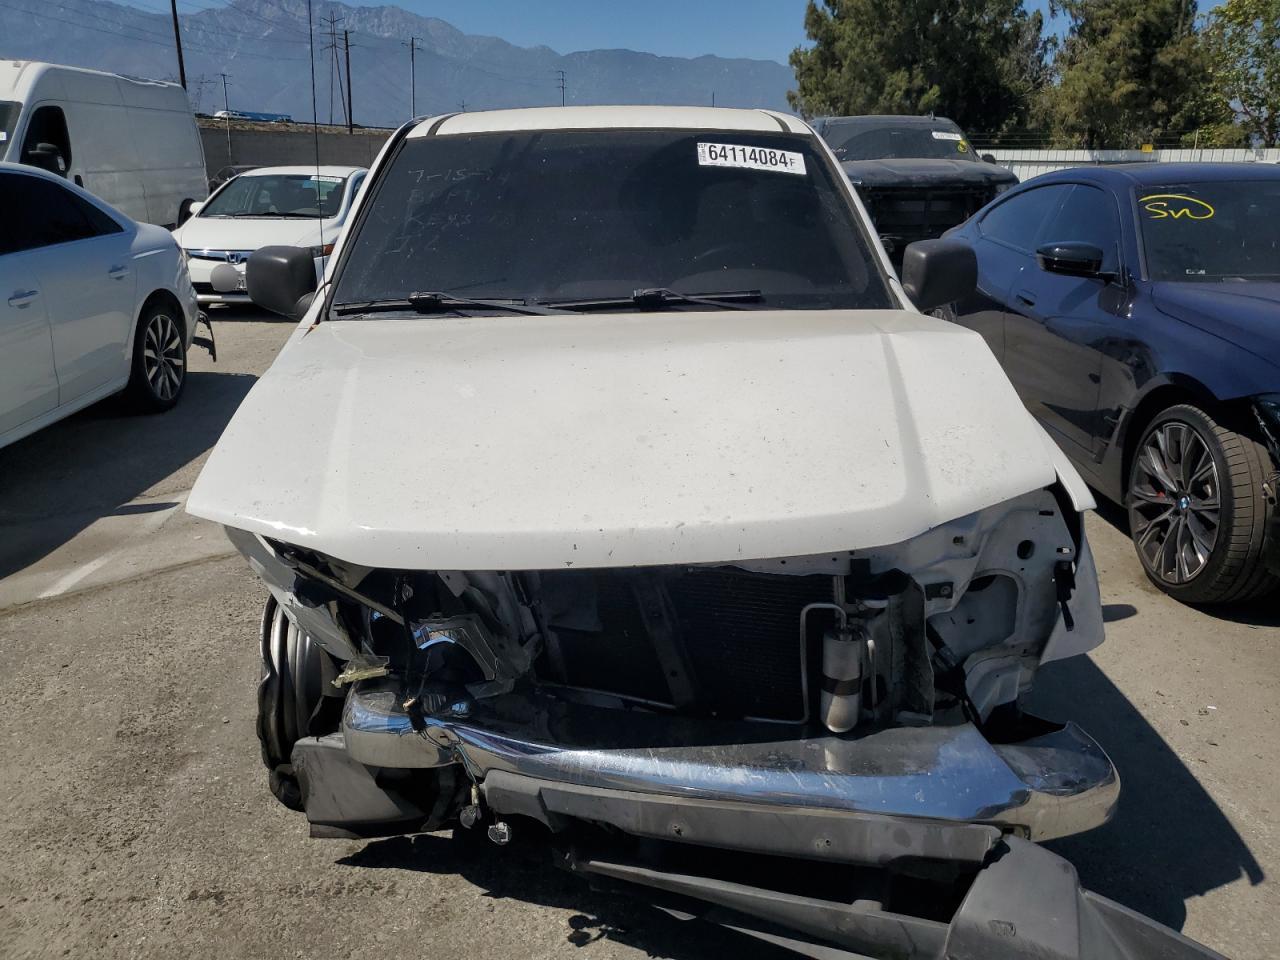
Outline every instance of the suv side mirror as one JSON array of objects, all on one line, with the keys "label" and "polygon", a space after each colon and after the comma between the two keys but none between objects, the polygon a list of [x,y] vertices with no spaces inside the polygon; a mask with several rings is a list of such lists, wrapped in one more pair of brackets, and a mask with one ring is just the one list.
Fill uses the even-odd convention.
[{"label": "suv side mirror", "polygon": [[67,170],[66,163],[61,151],[55,144],[40,142],[25,151],[23,161],[27,165],[35,167],[57,175],[65,177]]},{"label": "suv side mirror", "polygon": [[1045,244],[1036,249],[1036,259],[1040,268],[1048,272],[1080,277],[1099,277],[1102,273],[1103,251],[1098,247],[1088,243],[1071,241]]},{"label": "suv side mirror", "polygon": [[308,308],[317,286],[315,262],[309,249],[289,246],[267,246],[252,253],[246,264],[246,288],[250,298],[256,305],[273,312],[296,320],[301,318]]},{"label": "suv side mirror", "polygon": [[963,241],[947,239],[932,239],[913,242],[905,248],[901,274],[904,291],[919,310],[926,311],[960,300],[972,294],[977,287],[977,260],[973,249]]},{"label": "suv side mirror", "polygon": [[985,153],[981,155],[981,161],[991,164],[996,164],[997,160],[995,156],[991,153]]}]

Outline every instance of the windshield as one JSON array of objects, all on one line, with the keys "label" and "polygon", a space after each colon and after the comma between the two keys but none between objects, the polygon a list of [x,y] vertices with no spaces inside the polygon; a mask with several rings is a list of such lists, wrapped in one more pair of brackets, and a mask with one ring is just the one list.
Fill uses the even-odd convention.
[{"label": "windshield", "polygon": [[1280,176],[1273,180],[1229,181],[1144,187],[1137,192],[1138,205],[1148,277],[1161,282],[1280,281]]},{"label": "windshield", "polygon": [[12,140],[21,110],[21,103],[9,101],[0,101],[0,160],[4,159],[9,143]]},{"label": "windshield", "polygon": [[632,297],[635,292],[659,287],[683,295],[751,292],[751,303],[798,308],[888,308],[893,304],[852,209],[836,183],[836,174],[802,135],[725,132],[614,130],[606,131],[540,131],[408,138],[381,177],[336,283],[335,305],[404,298],[417,291],[438,291],[467,297],[549,302]]},{"label": "windshield", "polygon": [[322,176],[302,174],[240,175],[214,196],[199,213],[199,217],[334,218],[340,210],[346,178],[338,176]]},{"label": "windshield", "polygon": [[957,126],[950,123],[927,125],[917,123],[894,125],[890,123],[848,122],[833,121],[826,124],[823,130],[824,138],[841,161],[884,159],[946,159],[977,160],[970,145]]}]

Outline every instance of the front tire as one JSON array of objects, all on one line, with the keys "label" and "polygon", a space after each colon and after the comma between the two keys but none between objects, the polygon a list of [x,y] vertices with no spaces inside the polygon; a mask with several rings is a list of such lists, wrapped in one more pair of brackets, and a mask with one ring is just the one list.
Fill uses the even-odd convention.
[{"label": "front tire", "polygon": [[1132,459],[1126,495],[1131,537],[1147,575],[1158,588],[1181,602],[1206,604],[1245,601],[1273,592],[1280,583],[1262,564],[1262,553],[1272,507],[1263,489],[1269,458],[1264,446],[1220,424],[1207,411],[1190,404],[1180,404],[1164,410],[1146,427]]},{"label": "front tire", "polygon": [[264,764],[267,768],[269,789],[282,804],[293,810],[303,810],[301,791],[290,759],[294,744],[303,737],[322,735],[337,729],[342,700],[326,695],[337,673],[334,663],[311,636],[299,630],[271,595],[265,603],[260,631],[261,672],[257,695],[257,731]]},{"label": "front tire", "polygon": [[183,317],[169,305],[158,303],[145,308],[139,320],[134,339],[131,372],[126,391],[134,406],[145,412],[159,413],[171,409],[178,401],[185,386],[187,370],[187,356]]}]

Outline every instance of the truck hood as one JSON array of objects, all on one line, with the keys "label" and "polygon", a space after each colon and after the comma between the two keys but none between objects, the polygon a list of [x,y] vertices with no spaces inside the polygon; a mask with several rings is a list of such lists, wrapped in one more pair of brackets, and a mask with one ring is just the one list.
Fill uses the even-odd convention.
[{"label": "truck hood", "polygon": [[939,524],[1052,483],[1056,474],[1048,447],[980,336],[949,323],[908,311],[680,311],[646,314],[345,320],[300,328],[240,407],[210,457],[188,501],[189,512],[218,523],[294,543],[363,566],[408,569],[512,570],[724,562],[805,555],[901,542]]},{"label": "truck hood", "polygon": [[1203,283],[1199,282],[1157,282],[1152,285],[1152,297],[1157,307],[1165,314],[1197,327],[1269,362],[1280,368],[1280,283],[1262,282]]},{"label": "truck hood", "polygon": [[923,159],[894,159],[849,161],[840,163],[842,168],[853,184],[871,188],[893,186],[907,187],[940,185],[978,187],[1005,183],[1014,184],[1019,181],[1011,171],[994,164],[969,160]]},{"label": "truck hood", "polygon": [[255,250],[265,246],[276,245],[311,247],[330,243],[335,241],[341,225],[336,219],[323,220],[288,218],[219,218],[198,216],[190,219],[173,233],[183,248],[189,250]]}]

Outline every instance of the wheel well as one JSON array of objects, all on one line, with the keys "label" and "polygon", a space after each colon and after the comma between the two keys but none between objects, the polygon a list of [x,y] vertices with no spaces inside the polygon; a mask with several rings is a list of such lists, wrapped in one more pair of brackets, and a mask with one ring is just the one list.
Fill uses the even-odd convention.
[{"label": "wheel well", "polygon": [[142,304],[135,322],[135,328],[145,313],[153,307],[163,305],[173,311],[181,324],[184,338],[187,334],[187,319],[184,311],[176,296],[168,290],[161,289],[151,293]]},{"label": "wheel well", "polygon": [[1126,490],[1133,455],[1146,428],[1163,410],[1178,404],[1192,404],[1203,410],[1223,425],[1239,433],[1258,439],[1256,422],[1251,413],[1251,406],[1248,398],[1220,401],[1206,389],[1196,383],[1164,385],[1153,390],[1143,398],[1130,416],[1124,437],[1122,469],[1120,480],[1121,489]]}]

